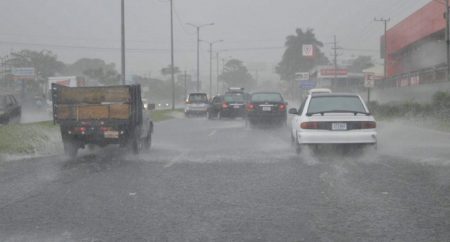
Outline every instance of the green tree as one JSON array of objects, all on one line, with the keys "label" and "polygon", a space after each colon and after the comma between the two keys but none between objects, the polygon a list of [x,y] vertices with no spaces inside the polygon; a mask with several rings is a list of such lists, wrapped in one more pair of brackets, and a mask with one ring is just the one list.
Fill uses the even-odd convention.
[{"label": "green tree", "polygon": [[231,59],[226,63],[224,67],[224,71],[219,77],[219,79],[225,83],[228,87],[234,86],[239,87],[243,87],[247,89],[251,89],[256,87],[256,81],[249,72],[247,68],[244,66],[243,62],[237,59]]},{"label": "green tree", "polygon": [[65,70],[65,74],[70,75],[82,75],[86,76],[91,79],[95,80],[104,85],[116,85],[120,83],[120,75],[117,71],[114,63],[107,64],[104,60],[96,59],[83,58],[68,66],[67,66]]},{"label": "green tree", "polygon": [[57,73],[61,72],[65,68],[65,64],[57,59],[57,55],[53,54],[52,52],[47,50],[38,51],[26,50],[27,49],[11,53],[11,57],[7,63],[14,67],[34,67],[38,80],[46,80],[49,76],[53,76]]},{"label": "green tree", "polygon": [[[293,80],[296,72],[306,72],[310,71],[318,65],[330,64],[327,58],[320,49],[323,47],[323,43],[317,40],[313,29],[308,29],[304,32],[301,28],[298,28],[295,35],[287,36],[285,44],[286,49],[282,57],[281,61],[276,68],[277,75],[278,73],[281,79],[288,81]],[[314,57],[303,57],[303,45],[308,44],[313,45],[314,49]]]},{"label": "green tree", "polygon": [[371,56],[359,56],[353,60],[352,61],[350,66],[349,67],[349,71],[354,72],[361,72],[366,69],[373,67],[374,65],[373,61]]},{"label": "green tree", "polygon": [[[161,74],[165,76],[170,75],[171,75],[171,65],[168,65],[168,66],[161,69]],[[174,66],[173,71],[174,69],[174,74],[176,74],[180,73],[180,69],[178,67]]]}]

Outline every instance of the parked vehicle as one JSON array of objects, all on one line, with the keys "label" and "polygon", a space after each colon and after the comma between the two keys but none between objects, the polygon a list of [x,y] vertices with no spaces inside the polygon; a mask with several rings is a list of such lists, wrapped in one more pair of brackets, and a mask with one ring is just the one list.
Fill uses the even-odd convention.
[{"label": "parked vehicle", "polygon": [[362,98],[356,94],[349,94],[330,93],[326,94],[314,94],[308,95],[301,105],[299,109],[290,109],[288,113],[296,115],[292,118],[291,135],[292,140],[296,147],[297,153],[300,153],[304,146],[312,145],[337,144],[370,145],[376,147],[377,141],[376,122],[374,118],[370,113]]},{"label": "parked vehicle", "polygon": [[141,90],[139,85],[116,86],[92,87],[67,87],[55,84],[52,84],[53,115],[55,123],[59,123],[65,152],[69,157],[75,157],[79,148],[83,148],[89,144],[97,145],[102,147],[111,144],[118,144],[123,147],[130,147],[135,154],[140,153],[143,149],[148,150],[151,145],[151,137],[153,130],[153,123],[147,110],[144,110],[141,95]]},{"label": "parked vehicle", "polygon": [[13,95],[9,94],[0,94],[0,124],[7,124],[13,122],[19,122],[21,117],[21,106]]},{"label": "parked vehicle", "polygon": [[228,92],[224,95],[214,97],[208,109],[207,115],[208,119],[216,118],[219,119],[226,117],[227,118],[246,117],[246,102],[244,94],[239,92]]},{"label": "parked vehicle", "polygon": [[285,102],[281,94],[277,92],[256,92],[251,94],[247,106],[247,120],[250,125],[253,125],[257,123],[267,123],[286,124],[287,118],[287,102]]},{"label": "parked vehicle", "polygon": [[187,98],[186,100],[186,104],[184,112],[186,117],[188,117],[192,115],[206,115],[209,104],[208,97],[206,93],[190,93]]}]

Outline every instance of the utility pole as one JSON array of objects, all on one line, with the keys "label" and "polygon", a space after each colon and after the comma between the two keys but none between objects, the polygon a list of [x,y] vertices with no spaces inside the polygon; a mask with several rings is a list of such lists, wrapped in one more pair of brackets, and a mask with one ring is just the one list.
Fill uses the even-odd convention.
[{"label": "utility pole", "polygon": [[450,14],[449,7],[449,0],[446,0],[446,8],[445,12],[446,26],[445,37],[446,43],[447,69],[447,80],[450,81],[450,35],[450,19],[449,12]]},{"label": "utility pole", "polygon": [[184,74],[184,83],[185,95],[183,96],[187,97],[187,72],[185,69]]},{"label": "utility pole", "polygon": [[390,20],[390,18],[387,19],[381,18],[380,19],[374,18],[374,21],[377,22],[383,22],[384,24],[384,78],[386,81],[387,77],[387,63],[388,59],[387,42],[387,24]]},{"label": "utility pole", "polygon": [[217,77],[216,75],[216,93],[218,96],[219,92],[219,52],[216,52],[216,65],[217,63],[216,73]]},{"label": "utility pole", "polygon": [[171,18],[170,22],[171,40],[171,75],[172,93],[172,110],[175,110],[175,86],[174,67],[174,40],[173,21],[173,0],[170,0],[170,18]]},{"label": "utility pole", "polygon": [[[336,83],[338,76],[338,57],[339,55],[338,50],[342,49],[342,48],[338,46],[337,38],[336,35],[334,35],[332,45],[333,43],[332,51],[333,49],[333,65],[334,73],[333,82]],[[348,87],[348,83],[347,81],[347,85]]]},{"label": "utility pole", "polygon": [[125,74],[126,76],[125,69],[125,11],[124,0],[121,0],[121,74],[122,84],[125,85]]},{"label": "utility pole", "polygon": [[337,44],[336,35],[334,35],[334,43],[333,41],[334,45],[333,49],[334,51],[334,80],[336,83],[337,77],[337,49],[338,49]]},{"label": "utility pole", "polygon": [[211,42],[207,41],[203,41],[209,44],[210,48],[210,75],[209,92],[209,97],[212,97],[212,78],[213,80],[212,74],[213,76],[212,71],[213,54],[213,45],[217,43],[223,42],[223,40],[219,40]]},{"label": "utility pole", "polygon": [[199,51],[200,45],[200,29],[203,27],[214,25],[214,23],[210,23],[201,25],[195,25],[190,23],[186,23],[189,25],[195,28],[196,28],[197,34],[197,88],[197,92],[200,91],[200,49]]}]

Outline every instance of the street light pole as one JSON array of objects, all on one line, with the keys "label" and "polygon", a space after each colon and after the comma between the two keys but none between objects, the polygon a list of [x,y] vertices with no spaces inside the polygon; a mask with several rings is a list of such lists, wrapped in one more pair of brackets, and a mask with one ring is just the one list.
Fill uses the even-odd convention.
[{"label": "street light pole", "polygon": [[209,96],[212,97],[212,70],[213,54],[213,45],[217,43],[223,42],[223,40],[219,40],[211,42],[207,41],[203,41],[208,43],[210,47],[210,75],[209,92]]},{"label": "street light pole", "polygon": [[219,92],[219,53],[217,50],[216,55],[216,63],[217,65],[216,68],[217,66],[216,71],[216,93],[218,96]]},{"label": "street light pole", "polygon": [[197,34],[197,88],[197,92],[200,91],[200,49],[199,51],[200,45],[200,28],[208,26],[214,25],[214,23],[210,23],[201,25],[195,25],[190,23],[186,23],[189,25],[195,28],[196,28]]},{"label": "street light pole", "polygon": [[170,22],[171,40],[171,75],[172,93],[172,110],[175,110],[175,86],[174,67],[174,40],[173,21],[173,0],[170,0],[170,18],[171,18]]},{"label": "street light pole", "polygon": [[121,0],[121,74],[122,84],[125,85],[125,21],[124,0]]}]

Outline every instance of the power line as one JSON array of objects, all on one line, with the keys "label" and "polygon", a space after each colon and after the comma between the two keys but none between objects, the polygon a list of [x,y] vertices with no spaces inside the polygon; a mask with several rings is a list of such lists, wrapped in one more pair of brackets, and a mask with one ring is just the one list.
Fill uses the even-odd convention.
[{"label": "power line", "polygon": [[[3,41],[0,40],[0,44],[17,45],[34,46],[50,48],[74,49],[85,49],[96,50],[115,51],[120,50],[120,47],[109,47],[91,46],[71,45],[51,44],[37,43],[25,42]],[[133,51],[154,52],[167,52],[171,50],[168,48],[127,48],[127,51]],[[176,51],[192,51],[194,50],[188,49],[180,49]]]}]

